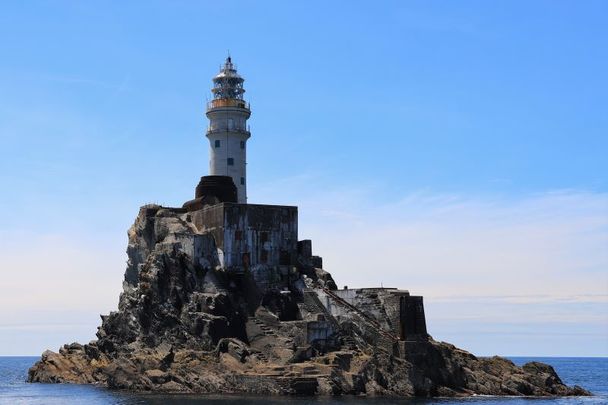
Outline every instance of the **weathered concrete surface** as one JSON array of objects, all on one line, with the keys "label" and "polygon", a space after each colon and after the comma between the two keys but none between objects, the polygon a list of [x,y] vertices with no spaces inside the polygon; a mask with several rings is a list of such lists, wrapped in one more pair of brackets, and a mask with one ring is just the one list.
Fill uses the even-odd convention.
[{"label": "weathered concrete surface", "polygon": [[550,366],[538,363],[518,367],[503,358],[480,359],[447,343],[436,342],[425,333],[426,329],[419,317],[410,325],[404,311],[421,306],[423,301],[407,301],[405,292],[371,291],[338,294],[330,274],[314,266],[321,261],[313,256],[308,242],[300,243],[299,256],[295,241],[289,241],[297,256],[290,266],[265,266],[271,276],[260,278],[250,271],[235,272],[222,266],[216,239],[195,223],[196,213],[156,206],[143,207],[129,232],[128,265],[117,311],[103,317],[95,341],[82,345],[75,343],[62,347],[57,354],[47,350],[29,372],[29,382],[95,383],[113,388],[147,391],[200,393],[308,394],[327,395],[354,394],[405,396],[520,395],[552,396],[557,395],[588,395],[582,388],[565,386]]}]

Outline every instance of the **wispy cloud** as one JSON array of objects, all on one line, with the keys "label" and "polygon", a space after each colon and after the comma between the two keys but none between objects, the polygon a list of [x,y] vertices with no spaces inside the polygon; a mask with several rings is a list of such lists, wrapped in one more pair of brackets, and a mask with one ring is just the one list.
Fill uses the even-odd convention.
[{"label": "wispy cloud", "polygon": [[446,296],[434,295],[428,295],[427,298],[432,298],[434,302],[446,302],[450,303],[459,302],[467,302],[471,303],[482,302],[486,302],[518,304],[555,303],[608,303],[608,293],[606,294],[589,294],[565,296],[558,296],[546,294],[517,295],[493,296],[456,296],[450,295]]},{"label": "wispy cloud", "polygon": [[[596,300],[608,294],[608,194],[564,190],[513,198],[471,197],[424,192],[407,195],[396,202],[376,202],[373,198],[354,200],[342,194],[333,201],[321,197],[320,201],[302,204],[299,212],[318,209],[325,217],[323,221],[314,221],[314,214],[304,214],[311,222],[302,224],[303,231],[313,237],[317,253],[324,255],[326,266],[341,283],[364,285],[384,284],[410,288],[426,295],[447,297],[474,296],[516,297],[525,298],[570,300],[593,296]],[[332,226],[325,225],[329,219]]]},{"label": "wispy cloud", "polygon": [[0,298],[0,325],[10,322],[11,314],[27,311],[38,311],[45,310],[66,311],[75,309],[99,312],[106,312],[116,307],[125,265],[124,240],[117,241],[97,240],[87,235],[37,234],[30,232],[0,232],[0,237],[3,242],[0,251],[3,260],[0,271],[3,280]]},{"label": "wispy cloud", "polygon": [[125,91],[129,88],[130,79],[130,75],[125,75],[119,83],[111,81],[105,80],[94,79],[86,77],[72,76],[50,75],[37,75],[40,79],[59,83],[80,85],[93,86],[116,91],[115,94],[119,94]]}]

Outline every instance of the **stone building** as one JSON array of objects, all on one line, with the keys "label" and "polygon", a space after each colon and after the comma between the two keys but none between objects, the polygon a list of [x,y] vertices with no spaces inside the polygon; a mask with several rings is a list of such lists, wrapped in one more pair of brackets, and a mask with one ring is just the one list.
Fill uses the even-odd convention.
[{"label": "stone building", "polygon": [[[323,272],[321,258],[313,255],[311,240],[298,241],[298,209],[294,206],[247,204],[246,155],[246,141],[251,135],[246,123],[250,115],[250,106],[244,99],[243,79],[238,73],[229,56],[218,74],[213,79],[213,100],[208,104],[207,115],[210,121],[206,136],[210,142],[210,175],[202,177],[195,191],[195,199],[185,203],[183,209],[198,233],[213,236],[215,252],[204,252],[223,272],[234,277],[250,275],[260,290],[266,292],[275,290],[284,294],[291,294],[290,288],[293,278],[289,275],[311,272]],[[391,288],[371,288],[338,290],[334,288],[322,288],[300,284],[303,301],[297,314],[292,316],[305,321],[306,341],[331,342],[341,323],[351,322],[368,334],[367,339],[392,348],[397,342],[427,337],[422,297],[411,296],[408,291]]]}]

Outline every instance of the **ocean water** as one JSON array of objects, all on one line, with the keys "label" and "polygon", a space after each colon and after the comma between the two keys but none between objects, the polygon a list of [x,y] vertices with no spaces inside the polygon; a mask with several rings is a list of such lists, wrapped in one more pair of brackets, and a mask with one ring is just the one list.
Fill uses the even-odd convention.
[{"label": "ocean water", "polygon": [[514,357],[510,359],[519,365],[535,360],[551,364],[556,370],[564,382],[570,385],[577,384],[593,392],[593,397],[560,398],[546,399],[530,398],[478,397],[463,399],[434,399],[430,400],[414,399],[350,398],[308,398],[272,397],[197,396],[142,394],[119,392],[92,386],[64,384],[30,384],[25,382],[28,368],[39,358],[36,357],[0,357],[0,404],[78,404],[87,405],[91,404],[152,405],[226,405],[230,404],[247,405],[277,405],[281,404],[298,405],[356,405],[371,404],[375,405],[412,404],[420,405],[433,404],[485,405],[502,404],[512,405],[581,404],[608,404],[608,358],[532,358]]}]

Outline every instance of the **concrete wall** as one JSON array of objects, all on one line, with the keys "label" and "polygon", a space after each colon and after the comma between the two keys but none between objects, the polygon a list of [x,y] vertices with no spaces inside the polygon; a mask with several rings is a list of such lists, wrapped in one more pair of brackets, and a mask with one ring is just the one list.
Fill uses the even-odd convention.
[{"label": "concrete wall", "polygon": [[211,235],[202,235],[187,233],[189,234],[176,234],[175,237],[181,245],[181,250],[183,251],[193,259],[193,264],[208,269],[214,269],[219,265],[219,261],[216,247],[214,239]]},{"label": "concrete wall", "polygon": [[424,309],[423,300],[423,296],[409,296],[405,297],[401,297],[400,304],[401,320],[400,329],[401,338],[405,340],[416,339],[421,336],[425,336],[427,333]]},{"label": "concrete wall", "polygon": [[[360,289],[347,289],[337,290],[332,292],[337,296],[369,317],[373,318],[382,328],[403,340],[415,340],[426,336],[426,326],[423,302],[423,298],[419,296],[411,296],[408,291],[391,288],[364,288]],[[333,301],[331,297],[321,291],[319,297],[330,313],[340,321],[357,318],[350,309]]]},{"label": "concrete wall", "polygon": [[[246,123],[250,114],[249,109],[233,107],[225,107],[221,108],[215,108],[207,112],[207,116],[210,120],[210,124],[206,135],[210,143],[210,154],[209,171],[210,175],[222,175],[231,176],[237,188],[238,198],[238,202],[243,204],[247,202],[247,195],[246,188],[247,184],[246,171],[246,142],[250,135]],[[228,164],[228,158],[233,159],[233,165]],[[219,146],[216,147],[216,141],[219,141]],[[241,142],[245,144],[241,148]]]},{"label": "concrete wall", "polygon": [[327,321],[312,321],[306,323],[307,335],[307,343],[311,343],[317,341],[326,342],[335,332],[333,328],[331,323]]},{"label": "concrete wall", "polygon": [[[224,212],[223,203],[211,206],[206,206],[202,209],[190,213],[192,221],[196,227],[198,232],[212,235],[218,249],[223,249],[224,238]],[[222,257],[223,255],[223,250],[222,251]]]},{"label": "concrete wall", "polygon": [[217,246],[219,259],[223,268],[230,271],[240,271],[249,270],[260,277],[269,278],[268,282],[281,278],[283,274],[288,272],[290,267],[296,264],[297,255],[298,219],[297,207],[265,205],[223,203],[203,208],[192,213],[194,223],[199,231],[213,235]]}]

